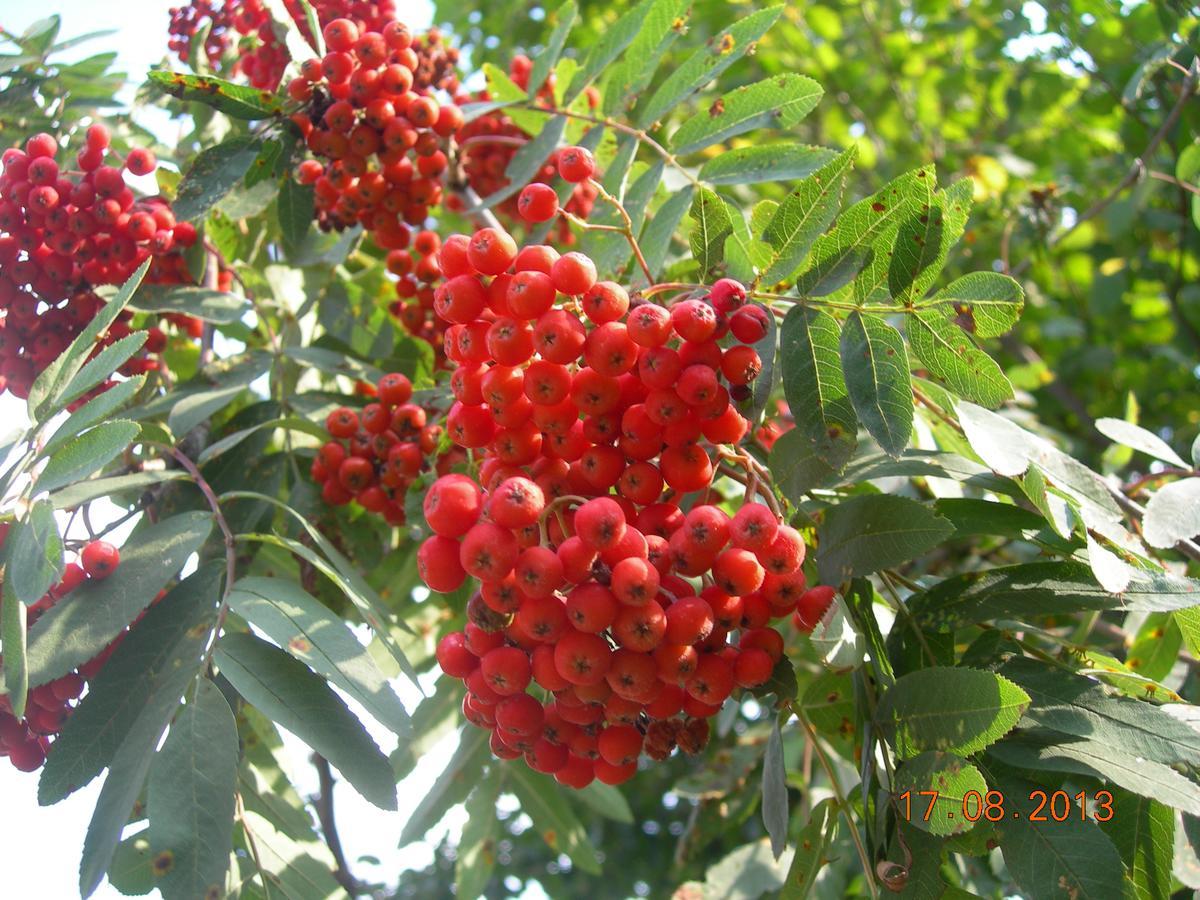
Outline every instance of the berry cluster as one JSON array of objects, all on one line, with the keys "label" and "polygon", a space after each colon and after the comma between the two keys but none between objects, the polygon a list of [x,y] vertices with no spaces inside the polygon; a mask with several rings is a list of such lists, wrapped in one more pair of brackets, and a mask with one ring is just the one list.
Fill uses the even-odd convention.
[{"label": "berry cluster", "polygon": [[323,58],[308,60],[301,67],[301,75],[288,83],[287,90],[292,99],[305,104],[305,111],[292,116],[312,153],[324,160],[310,159],[298,166],[298,180],[314,186],[319,226],[327,231],[362,224],[384,250],[404,250],[411,241],[410,225],[420,225],[443,196],[443,176],[447,169],[446,140],[462,125],[463,115],[454,104],[440,104],[429,87],[421,87],[414,77],[421,63],[407,26],[392,20],[380,30],[363,30],[350,19],[340,18],[327,23],[323,31],[328,53]]},{"label": "berry cluster", "polygon": [[441,245],[440,236],[435,232],[424,229],[416,233],[409,248],[389,250],[386,259],[386,268],[398,278],[394,284],[396,299],[389,304],[389,310],[401,323],[409,333],[432,344],[439,368],[444,365],[443,339],[445,326],[434,313],[434,283],[442,277],[438,255]]},{"label": "berry cluster", "polygon": [[[158,164],[150,150],[135,148],[117,165],[105,164],[110,150],[109,131],[99,123],[87,128],[86,143],[73,160],[78,173],[64,170],[55,159],[61,147],[50,134],[38,134],[27,141],[24,149],[5,150],[0,183],[0,350],[0,384],[23,398],[38,373],[61,353],[103,305],[93,288],[125,281],[148,256],[154,259],[148,281],[166,283],[191,281],[179,249],[194,244],[198,234],[190,223],[176,221],[169,204],[160,197],[139,198],[125,182],[125,173],[140,177],[151,174]],[[104,341],[111,342],[129,334],[131,314],[127,310],[108,332]],[[124,375],[136,374],[154,368],[155,362],[138,356],[121,368]],[[150,352],[161,351],[166,335],[154,328],[145,348]]]},{"label": "berry cluster", "polygon": [[[276,38],[269,11],[263,0],[193,0],[189,5],[170,9],[169,48],[185,64],[192,58],[193,43],[206,24],[208,28],[203,47],[208,67],[213,71],[231,78],[242,74],[253,87],[262,90],[276,90],[291,58],[285,45]],[[360,28],[379,30],[394,16],[395,6],[391,0],[314,0],[312,5],[321,25],[340,17],[353,19]],[[284,0],[284,6],[308,40],[312,41],[303,7],[295,0]]]},{"label": "berry cluster", "polygon": [[[89,680],[93,679],[124,637],[124,631],[97,656],[80,666],[78,670],[30,690],[24,717],[19,720],[14,714],[7,698],[0,698],[0,756],[8,756],[10,763],[20,771],[33,772],[43,765],[52,739],[61,729]],[[85,581],[104,579],[118,567],[120,559],[118,549],[105,541],[92,541],[83,547],[78,563],[67,564],[60,582],[29,608],[27,625],[32,626],[39,616]]]},{"label": "berry cluster", "polygon": [[[435,311],[446,323],[446,354],[455,364],[447,429],[451,441],[476,453],[478,475],[443,474],[424,497],[425,520],[433,533],[418,549],[419,572],[432,591],[452,592],[472,576],[481,586],[468,608],[469,625],[441,640],[436,654],[443,671],[468,683],[463,713],[475,724],[492,730],[492,749],[578,788],[597,778],[614,785],[634,775],[640,753],[662,760],[676,748],[695,753],[706,744],[709,719],[734,690],[766,684],[783,653],[783,639],[770,620],[792,614],[806,591],[802,537],[748,491],[733,517],[712,501],[714,480],[747,460],[734,449],[750,428],[730,399],[757,377],[762,364],[751,345],[765,333],[765,311],[747,303],[743,286],[724,278],[704,297],[684,298],[669,308],[629,296],[619,284],[599,280],[590,258],[540,245],[521,248],[504,232],[488,228],[446,239],[438,255],[446,280],[435,293]],[[568,147],[568,181],[590,178],[591,158]],[[526,690],[533,684],[553,697],[546,702]]]},{"label": "berry cluster", "polygon": [[[344,505],[354,501],[368,511],[382,515],[390,525],[401,525],[405,523],[404,496],[409,486],[426,467],[426,460],[435,455],[442,435],[442,426],[429,423],[426,409],[412,402],[413,390],[410,380],[401,373],[384,375],[375,388],[373,401],[358,411],[344,405],[328,414],[325,425],[331,439],[321,447],[311,466],[310,476],[321,485],[323,500],[332,505]],[[461,453],[439,457],[439,466],[448,468]]]},{"label": "berry cluster", "polygon": [[[457,136],[463,173],[472,189],[481,196],[487,196],[507,186],[506,169],[521,143],[530,139],[530,135],[520,128],[501,110],[473,120],[459,129]],[[599,193],[590,181],[584,179],[577,182],[565,205],[567,211],[584,220],[590,215]],[[559,168],[560,158],[565,151],[560,149],[553,152],[535,176],[532,183],[542,185],[545,191],[554,194],[549,185]],[[510,64],[510,74],[514,82],[527,90],[532,64],[528,57],[519,54]],[[498,213],[514,220],[522,213],[516,197],[510,197],[496,208]],[[553,106],[554,76],[552,72],[537,94],[537,100],[548,106]],[[559,223],[556,236],[560,244],[571,247],[575,239],[568,222],[564,220]],[[484,91],[472,96],[461,96],[455,99],[459,104],[490,99],[488,93]],[[589,87],[588,98],[593,107],[598,101],[598,95]],[[547,221],[551,215],[535,221]]]}]

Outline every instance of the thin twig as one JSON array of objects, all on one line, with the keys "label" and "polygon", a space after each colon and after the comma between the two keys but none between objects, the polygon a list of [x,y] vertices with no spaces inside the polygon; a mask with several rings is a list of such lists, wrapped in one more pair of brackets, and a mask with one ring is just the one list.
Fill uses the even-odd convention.
[{"label": "thin twig", "polygon": [[[219,290],[219,256],[214,248],[206,246],[206,251],[204,277],[205,286],[208,290],[215,291]],[[215,325],[210,322],[204,322],[201,337],[201,347],[198,365],[202,368],[213,361],[214,353]]]},{"label": "thin twig", "polygon": [[878,888],[875,882],[875,875],[851,808],[826,752],[821,746],[815,731],[804,715],[802,711],[789,706],[803,727],[826,774],[830,781],[839,810],[845,819],[861,863],[871,898],[879,898]]},{"label": "thin twig", "polygon": [[350,871],[339,836],[334,813],[333,794],[335,783],[329,763],[322,755],[313,753],[312,761],[317,771],[319,782],[318,794],[312,799],[324,838],[336,864],[334,876],[338,882],[352,897],[360,895],[363,891],[361,884]]},{"label": "thin twig", "polygon": [[236,547],[235,538],[227,520],[222,511],[217,496],[194,462],[177,448],[171,447],[170,451],[172,455],[189,474],[205,498],[213,513],[214,518],[223,536],[226,560],[226,576],[216,621],[210,636],[210,641],[204,655],[200,672],[206,671],[210,663],[223,627],[229,611],[229,600],[236,574]]},{"label": "thin twig", "polygon": [[1200,195],[1200,187],[1191,184],[1183,181],[1169,174],[1153,170],[1146,171],[1146,175],[1150,178],[1168,183],[1193,194]]},{"label": "thin twig", "polygon": [[537,112],[571,118],[604,126],[618,132],[631,136],[648,147],[656,153],[668,164],[672,166],[696,187],[702,187],[701,182],[679,163],[678,159],[662,145],[652,138],[645,130],[636,128],[608,117],[600,117],[556,107],[546,107],[526,102],[523,107]]},{"label": "thin twig", "polygon": [[623,221],[624,227],[621,231],[625,236],[647,280],[647,285],[654,285],[655,279],[633,232],[633,224],[628,212],[620,201],[603,187],[599,181],[591,179],[591,183],[601,197],[613,205]]},{"label": "thin twig", "polygon": [[269,881],[264,870],[253,834],[245,817],[245,808],[241,792],[235,792],[237,818],[241,822],[247,845],[257,870],[258,875],[263,887],[265,900],[270,900],[271,894]]}]

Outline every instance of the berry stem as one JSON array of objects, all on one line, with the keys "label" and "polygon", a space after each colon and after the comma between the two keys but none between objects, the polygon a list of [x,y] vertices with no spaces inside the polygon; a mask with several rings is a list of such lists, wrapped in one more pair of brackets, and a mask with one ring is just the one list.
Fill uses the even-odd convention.
[{"label": "berry stem", "polygon": [[826,751],[821,745],[817,734],[802,712],[796,709],[789,703],[786,707],[789,713],[794,713],[804,730],[809,743],[813,748],[830,782],[839,810],[845,819],[862,866],[865,880],[871,897],[876,900],[879,896],[873,870],[860,833],[848,801]]},{"label": "berry stem", "polygon": [[599,195],[613,205],[623,221],[624,227],[619,229],[625,236],[647,280],[647,285],[653,285],[655,280],[642,251],[633,232],[633,224],[630,216],[620,200],[607,191],[600,182],[594,179],[589,179],[590,183],[597,191]]},{"label": "berry stem", "polygon": [[172,447],[170,453],[189,474],[205,498],[213,513],[214,519],[222,533],[226,560],[226,575],[217,616],[200,668],[201,673],[208,671],[219,638],[229,611],[229,599],[236,574],[236,551],[235,538],[227,520],[222,511],[217,496],[194,462],[178,448]]},{"label": "berry stem", "polygon": [[581,113],[555,106],[551,107],[542,106],[529,102],[517,105],[536,112],[553,114],[601,125],[618,132],[632,136],[655,152],[668,164],[675,168],[695,187],[701,187],[702,183],[677,160],[665,147],[655,140],[645,131],[607,117],[602,117]]}]

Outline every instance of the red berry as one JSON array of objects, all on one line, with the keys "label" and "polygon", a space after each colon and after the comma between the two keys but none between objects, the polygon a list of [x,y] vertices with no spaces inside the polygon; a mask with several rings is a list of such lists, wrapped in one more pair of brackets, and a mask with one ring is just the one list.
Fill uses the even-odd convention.
[{"label": "red berry", "polygon": [[548,185],[536,182],[528,185],[521,191],[517,203],[518,211],[522,218],[529,222],[546,222],[558,214],[559,202],[556,192]]},{"label": "red berry", "polygon": [[566,181],[572,183],[578,183],[589,179],[595,173],[595,161],[590,151],[583,147],[574,146],[563,149],[559,154],[558,161],[558,173]]},{"label": "red berry", "polygon": [[85,545],[81,553],[81,563],[88,576],[95,580],[100,580],[108,577],[120,564],[120,555],[118,549],[111,544],[104,541],[93,541]]}]

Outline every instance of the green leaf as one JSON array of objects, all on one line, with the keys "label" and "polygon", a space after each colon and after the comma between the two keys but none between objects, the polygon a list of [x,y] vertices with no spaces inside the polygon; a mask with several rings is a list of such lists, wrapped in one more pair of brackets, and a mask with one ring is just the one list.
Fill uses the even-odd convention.
[{"label": "green leaf", "polygon": [[207,512],[190,512],[177,515],[135,532],[133,538],[123,547],[121,565],[107,578],[82,584],[40,616],[29,632],[29,663],[31,683],[36,686],[65,675],[103,650],[155,597],[203,544],[212,528],[212,515]]},{"label": "green leaf", "polygon": [[1013,657],[999,671],[1027,692],[1033,704],[1025,713],[1027,723],[1081,738],[1098,741],[1131,755],[1170,766],[1182,763],[1191,766],[1200,765],[1200,733],[1156,706],[1112,693],[1091,679],[1029,659]]},{"label": "green leaf", "polygon": [[[694,195],[693,188],[689,185],[672,194],[650,217],[643,230],[639,241],[646,261],[652,273],[659,274],[668,256],[671,240],[680,222],[691,206]],[[645,277],[640,272],[634,278],[641,279]]]},{"label": "green leaf", "polygon": [[483,897],[485,889],[495,867],[499,834],[499,821],[496,815],[496,806],[502,783],[502,768],[494,765],[471,793],[465,805],[466,819],[457,848],[455,875],[455,896],[466,898]]},{"label": "green leaf", "polygon": [[1177,542],[1189,539],[1200,533],[1200,478],[1188,478],[1165,485],[1155,492],[1146,505],[1143,521],[1143,530],[1146,541],[1153,547],[1166,549],[1174,546]]},{"label": "green leaf", "polygon": [[[196,427],[208,421],[216,413],[233,403],[247,388],[249,381],[237,382],[214,389],[191,393],[178,399],[172,408],[168,417],[167,425],[175,435],[182,437]],[[246,372],[247,378],[252,373]]]},{"label": "green leaf", "polygon": [[68,441],[50,457],[35,483],[37,491],[53,491],[85,478],[117,457],[130,445],[140,432],[140,426],[124,419],[102,423]]},{"label": "green leaf", "polygon": [[619,788],[599,781],[593,781],[584,788],[573,793],[572,797],[579,800],[582,804],[604,817],[623,824],[633,824],[635,820],[634,815],[627,800]]},{"label": "green leaf", "polygon": [[839,325],[832,315],[796,304],[787,313],[781,329],[781,363],[785,396],[796,420],[796,431],[803,435],[816,457],[837,472],[844,468],[857,444],[858,423],[843,375],[839,352]]},{"label": "green leaf", "polygon": [[408,715],[396,694],[365,648],[343,622],[297,584],[278,578],[248,577],[237,582],[229,598],[231,608],[291,654],[360,702],[368,712],[395,734],[408,734],[411,729]]},{"label": "green leaf", "polygon": [[[944,212],[939,199],[935,195],[927,199],[915,200],[910,214],[900,225],[894,247],[890,255],[887,273],[887,282],[890,296],[901,303],[909,303],[914,295],[916,280],[933,265],[941,249],[944,224]],[[932,192],[934,186],[931,182],[928,186]]]},{"label": "green leaf", "polygon": [[547,77],[554,68],[564,48],[567,37],[577,18],[577,9],[574,0],[566,0],[550,17],[558,22],[545,46],[534,60],[529,79],[529,92],[532,96],[542,87]]},{"label": "green leaf", "polygon": [[259,813],[248,810],[239,816],[243,831],[252,838],[259,862],[266,873],[272,899],[278,895],[290,900],[333,900],[347,896],[332,874],[336,865],[326,846],[317,840],[305,841],[296,840]]},{"label": "green leaf", "polygon": [[822,584],[837,584],[852,576],[863,575],[908,562],[950,537],[954,530],[950,523],[922,504],[897,495],[875,494],[851,497],[828,510],[818,532],[820,551],[818,566]]},{"label": "green leaf", "polygon": [[143,896],[152,892],[156,886],[149,841],[145,830],[124,839],[118,845],[108,870],[108,880],[110,885],[125,896]]},{"label": "green leaf", "polygon": [[44,498],[33,503],[26,517],[19,521],[6,541],[7,549],[4,579],[5,593],[14,600],[26,605],[34,604],[46,593],[63,573],[63,542],[53,515],[53,506]]},{"label": "green leaf", "polygon": [[246,120],[259,120],[283,116],[285,109],[282,99],[272,93],[229,82],[215,77],[151,70],[147,75],[149,83],[168,95],[190,102],[199,102],[234,118]]},{"label": "green leaf", "polygon": [[209,445],[196,459],[197,464],[203,465],[231,450],[256,433],[268,429],[282,429],[300,432],[324,440],[328,433],[323,431],[322,427],[311,421],[297,416],[290,416],[270,420],[234,432]]},{"label": "green leaf", "polygon": [[846,178],[857,156],[857,144],[850,148],[803,181],[781,201],[763,233],[763,237],[775,250],[774,257],[761,277],[761,281],[772,284],[789,276],[804,260],[816,240],[828,227],[838,213]]},{"label": "green leaf", "polygon": [[772,857],[772,852],[767,839],[763,838],[744,845],[730,852],[708,868],[703,885],[698,886],[696,894],[688,893],[688,884],[679,892],[683,896],[696,896],[726,900],[754,900],[778,890],[782,887],[791,862],[790,850],[777,860]]},{"label": "green leaf", "polygon": [[814,651],[825,666],[836,671],[842,671],[856,668],[862,664],[866,649],[865,637],[858,629],[851,615],[845,598],[838,593],[829,608],[810,633],[810,640]]},{"label": "green leaf", "polygon": [[706,46],[700,48],[668,75],[651,96],[637,107],[637,124],[643,128],[650,127],[694,92],[716,78],[737,60],[743,57],[777,20],[783,11],[783,6],[776,6],[749,14],[711,39]]},{"label": "green leaf", "polygon": [[164,872],[160,862],[157,886],[166,900],[220,896],[233,847],[232,838],[239,749],[237,726],[226,699],[212,681],[204,677],[199,683],[193,698],[178,715],[149,773],[147,800],[150,839],[156,861],[170,854],[171,867]]},{"label": "green leaf", "polygon": [[47,456],[53,454],[86,429],[108,418],[111,413],[122,407],[142,388],[146,379],[143,374],[115,384],[73,412],[58,428],[43,449],[42,454]]},{"label": "green leaf", "polygon": [[835,151],[820,147],[791,143],[779,143],[774,145],[741,147],[722,153],[706,161],[699,171],[699,179],[713,185],[746,184],[795,180],[807,177],[835,158]]},{"label": "green leaf", "polygon": [[125,737],[134,731],[143,715],[168,719],[200,663],[200,655],[214,623],[223,570],[222,563],[212,561],[175,587],[140,620],[91,682],[86,696],[67,720],[48,757],[38,785],[39,804],[54,804],[88,783],[105,768],[112,765]]},{"label": "green leaf", "polygon": [[283,651],[247,634],[226,634],[218,645],[215,659],[221,672],[247,701],[301,739],[328,760],[364,798],[381,809],[397,809],[396,788],[387,759],[340,697],[306,666]]},{"label": "green leaf", "polygon": [[1029,532],[1037,532],[1047,524],[1042,516],[1014,504],[984,500],[951,497],[937,500],[934,504],[935,511],[950,521],[954,527],[956,537],[976,535],[1000,535],[1019,540],[1026,538]]},{"label": "green leaf", "polygon": [[769,732],[765,751],[761,784],[761,805],[763,822],[770,839],[773,854],[777,860],[786,847],[789,816],[787,778],[779,722],[776,716]]},{"label": "green leaf", "polygon": [[[996,836],[1011,877],[1030,900],[1057,900],[1067,897],[1077,900],[1108,900],[1119,894],[1124,872],[1119,855],[1110,840],[1091,819],[1084,820],[1071,815],[1066,821],[1035,822],[1024,816],[1004,819],[996,825]],[[1006,798],[1028,797],[1034,785],[1015,779],[1001,779],[994,785]]]},{"label": "green leaf", "polygon": [[192,221],[203,218],[209,210],[229,194],[241,181],[258,154],[260,142],[252,137],[235,137],[200,152],[195,159],[179,185],[173,207],[176,217],[184,221]]},{"label": "green leaf", "polygon": [[[653,78],[665,52],[683,31],[690,11],[687,0],[655,0],[647,7],[638,7],[630,12],[645,13],[638,16],[640,27],[621,62],[610,67],[606,75],[603,93],[603,110],[609,114],[627,111],[640,97],[643,91]],[[606,31],[609,34],[619,31],[621,26],[621,22]]]},{"label": "green leaf", "polygon": [[922,310],[937,310],[964,330],[982,338],[998,337],[1008,332],[1019,319],[1024,303],[1024,293],[1019,283],[1008,276],[993,272],[974,272],[959,278],[930,298],[916,301],[915,308]]},{"label": "green leaf", "polygon": [[692,255],[698,264],[702,278],[719,264],[724,259],[724,246],[726,238],[733,233],[733,223],[729,209],[722,198],[708,188],[701,187],[694,197],[690,210],[690,216],[694,223],[689,239]]},{"label": "green leaf", "polygon": [[138,295],[132,306],[142,311],[164,313],[181,313],[213,323],[226,324],[238,321],[250,308],[248,300],[236,294],[195,286],[147,285]]},{"label": "green leaf", "polygon": [[[893,798],[906,810],[905,817],[915,827],[938,836],[948,836],[968,831],[975,824],[964,815],[964,796],[973,791],[981,797],[989,791],[986,782],[977,768],[956,754],[930,750],[922,753],[902,764],[896,774],[892,790]],[[905,793],[909,794],[907,801],[899,798]]]},{"label": "green leaf", "polygon": [[507,783],[520,802],[522,811],[529,816],[535,829],[552,850],[566,854],[582,871],[595,875],[601,874],[601,866],[585,828],[569,807],[563,793],[553,780],[528,768],[522,763],[507,766]]},{"label": "green leaf", "polygon": [[913,418],[912,390],[907,354],[901,334],[880,317],[860,314],[857,310],[850,314],[843,326],[840,342],[841,359],[846,386],[860,422],[888,455],[898,460],[911,438]]},{"label": "green leaf", "polygon": [[1120,610],[1166,611],[1194,606],[1196,583],[1191,580],[1143,575],[1136,576],[1121,596],[1110,594],[1097,584],[1087,565],[1074,561],[1053,561],[995,568],[984,572],[973,572],[949,578],[908,600],[910,613],[927,627],[948,629],[999,618],[1034,621],[1043,616],[1058,616],[1081,612]]},{"label": "green leaf", "polygon": [[478,782],[483,767],[491,758],[488,732],[468,725],[461,730],[459,743],[446,767],[428,789],[406,823],[400,835],[399,846],[404,846],[423,837],[432,827],[436,825],[451,807],[463,801]]},{"label": "green leaf", "polygon": [[1172,852],[1175,842],[1175,817],[1169,806],[1117,789],[1110,789],[1113,794],[1113,808],[1120,811],[1099,825],[1116,847],[1126,867],[1126,883],[1131,900],[1154,900],[1171,894]]},{"label": "green leaf", "polygon": [[146,331],[137,331],[112,343],[86,362],[67,386],[58,402],[60,405],[69,404],[101,383],[107,381],[114,372],[143,347],[148,336]]},{"label": "green leaf", "polygon": [[[942,213],[942,223],[939,235],[939,245],[934,256],[916,277],[909,294],[910,299],[922,298],[940,275],[950,252],[962,237],[969,217],[973,200],[974,181],[968,177],[959,179],[935,195]],[[994,273],[980,273],[988,276]]]},{"label": "green leaf", "polygon": [[29,687],[27,656],[27,606],[18,601],[10,588],[5,584],[3,594],[3,600],[0,604],[0,638],[3,642],[3,668],[6,696],[14,716],[24,717]]},{"label": "green leaf", "polygon": [[1183,643],[1181,630],[1170,613],[1157,613],[1148,615],[1128,648],[1125,660],[1126,666],[1146,678],[1161,681],[1167,679],[1179,659],[1179,652]]},{"label": "green leaf", "polygon": [[481,200],[478,208],[490,208],[520,191],[527,185],[546,162],[552,152],[561,140],[566,127],[566,116],[556,115],[551,117],[537,135],[518,149],[511,159],[504,174],[509,183]]},{"label": "green leaf", "polygon": [[[150,688],[128,728],[117,736],[116,747],[109,755],[109,770],[87,830],[80,867],[80,892],[86,897],[97,887],[111,861],[124,825],[140,794],[158,743],[177,708],[182,694],[199,669],[201,654],[215,620],[216,600],[215,591],[205,590],[192,597],[192,589],[179,588],[148,612],[100,673],[107,686],[117,682],[136,691],[139,678],[146,678],[145,661],[158,655],[162,642],[156,638],[167,637],[171,640],[172,658],[170,665],[150,673]],[[217,575],[201,575],[202,570],[192,577],[208,580],[208,588],[215,588]],[[110,667],[123,674],[109,676]],[[39,802],[44,802],[39,784]]]},{"label": "green leaf", "polygon": [[752,130],[770,128],[785,130],[791,128],[804,119],[818,104],[823,94],[821,86],[810,78],[792,73],[784,73],[737,89],[722,96],[707,109],[687,120],[672,136],[670,146],[679,155],[696,151]]},{"label": "green leaf", "polygon": [[826,799],[819,802],[813,809],[808,822],[797,836],[795,852],[785,882],[779,895],[779,900],[804,900],[812,896],[816,881],[822,870],[830,861],[828,852],[838,825],[838,811],[832,799]]},{"label": "green leaf", "polygon": [[324,559],[299,542],[270,535],[265,536],[243,535],[246,539],[265,540],[286,548],[306,559],[343,590],[404,672],[416,683],[416,674],[390,632],[393,625],[409,631],[403,620],[392,616],[383,600],[351,563],[308,518],[275,498],[249,491],[225,493],[221,499],[248,499],[272,505],[288,514],[302,526],[314,545],[324,554]]},{"label": "green leaf", "polygon": [[568,105],[602,73],[606,71],[613,62],[634,40],[647,25],[648,18],[654,11],[656,0],[642,0],[614,23],[603,30],[584,56],[581,68],[575,73],[561,102]]},{"label": "green leaf", "polygon": [[129,302],[150,267],[151,260],[147,259],[75,338],[64,352],[52,362],[38,375],[30,389],[27,402],[30,418],[36,423],[41,423],[57,412],[63,396],[95,348],[96,343]]},{"label": "green leaf", "polygon": [[936,666],[914,671],[900,677],[881,699],[877,714],[883,731],[901,759],[911,758],[926,750],[948,751],[963,756],[970,755],[999,740],[1013,728],[1031,701],[1029,695],[1010,680],[992,672],[971,669]]},{"label": "green leaf", "polygon": [[999,365],[973,343],[967,334],[937,311],[920,311],[906,318],[906,331],[915,356],[932,375],[944,382],[951,391],[959,396],[989,408],[997,408],[1013,396],[1012,387]]},{"label": "green leaf", "polygon": [[102,497],[108,497],[120,492],[148,488],[167,481],[188,479],[186,471],[176,470],[154,470],[131,474],[88,480],[52,493],[49,498],[55,509],[73,508],[91,500]]},{"label": "green leaf", "polygon": [[297,246],[302,242],[312,226],[315,213],[315,193],[312,185],[302,185],[293,178],[289,177],[284,179],[277,200],[277,216],[285,245]]},{"label": "green leaf", "polygon": [[922,168],[899,176],[876,193],[853,205],[839,215],[833,228],[814,243],[810,257],[810,265],[796,280],[796,292],[801,295],[821,296],[830,293],[848,283],[873,256],[872,249],[877,239],[898,222],[903,222],[912,211],[916,200],[928,195],[934,176],[932,168]]},{"label": "green leaf", "polygon": [[1200,787],[1165,764],[1148,760],[1106,743],[1086,738],[1065,738],[1053,731],[1039,729],[1025,732],[1016,739],[1004,741],[989,749],[989,755],[1011,765],[1039,772],[1061,772],[1094,777],[1120,786],[1139,795],[1153,799],[1192,815],[1197,815],[1200,810]]}]

